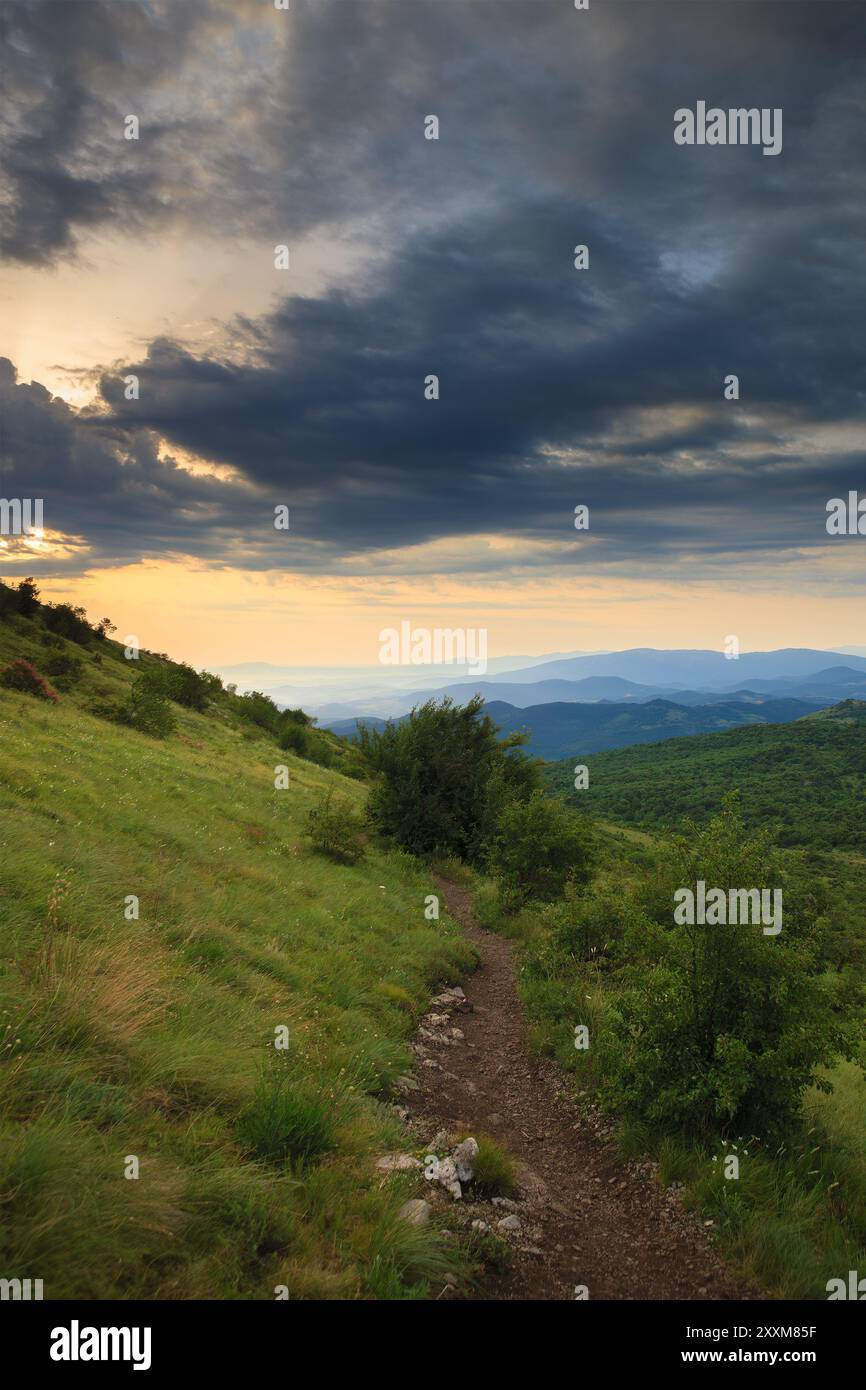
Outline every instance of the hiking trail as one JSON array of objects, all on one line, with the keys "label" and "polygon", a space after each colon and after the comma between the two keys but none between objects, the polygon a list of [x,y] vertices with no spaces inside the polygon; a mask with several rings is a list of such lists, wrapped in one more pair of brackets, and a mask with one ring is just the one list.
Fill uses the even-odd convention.
[{"label": "hiking trail", "polygon": [[609,1140],[610,1127],[565,1095],[567,1079],[554,1063],[530,1053],[510,941],[480,927],[472,916],[470,891],[437,875],[436,884],[446,906],[480,954],[480,965],[465,983],[467,1007],[456,1019],[464,1035],[459,1043],[435,1054],[442,1069],[419,1068],[416,1074],[422,1089],[412,1095],[413,1116],[429,1128],[488,1135],[506,1147],[518,1169],[520,1236],[509,1243],[513,1255],[505,1272],[488,1272],[480,1296],[497,1300],[575,1300],[577,1286],[585,1286],[590,1300],[725,1300],[759,1296],[723,1264],[699,1218],[684,1211],[676,1192],[660,1185],[654,1163],[621,1161]]}]

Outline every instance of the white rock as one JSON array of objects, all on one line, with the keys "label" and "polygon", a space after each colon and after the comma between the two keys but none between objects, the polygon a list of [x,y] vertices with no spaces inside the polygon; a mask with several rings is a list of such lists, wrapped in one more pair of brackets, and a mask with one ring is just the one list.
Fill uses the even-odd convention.
[{"label": "white rock", "polygon": [[478,1153],[478,1145],[475,1139],[470,1137],[466,1139],[454,1149],[452,1157],[454,1162],[458,1179],[462,1182],[471,1182],[474,1171],[474,1161]]},{"label": "white rock", "polygon": [[410,1224],[416,1226],[424,1225],[428,1221],[432,1211],[432,1205],[424,1199],[411,1199],[404,1203],[399,1210],[398,1216]]},{"label": "white rock", "polygon": [[437,1182],[456,1200],[462,1199],[462,1191],[454,1160],[450,1157],[440,1160],[433,1155],[429,1155],[425,1172],[425,1176],[428,1180]]}]

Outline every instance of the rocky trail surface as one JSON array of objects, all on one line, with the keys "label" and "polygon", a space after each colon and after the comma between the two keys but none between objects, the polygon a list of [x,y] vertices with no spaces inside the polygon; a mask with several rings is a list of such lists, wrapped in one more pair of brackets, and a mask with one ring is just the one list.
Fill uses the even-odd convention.
[{"label": "rocky trail surface", "polygon": [[[527,1045],[525,1017],[517,989],[511,943],[481,928],[473,918],[468,891],[448,880],[436,880],[448,910],[480,953],[480,967],[466,983],[466,993],[449,991],[435,999],[415,1042],[420,1088],[407,1097],[414,1127],[424,1134],[443,1136],[486,1135],[498,1141],[517,1163],[519,1188],[514,1200],[473,1205],[471,1187],[464,1194],[462,1220],[485,1217],[489,1229],[507,1239],[511,1254],[506,1269],[487,1277],[480,1296],[498,1300],[573,1300],[577,1297],[612,1300],[725,1300],[760,1296],[724,1266],[700,1220],[684,1210],[675,1190],[663,1188],[653,1163],[623,1162],[614,1152],[606,1125],[565,1096],[563,1075],[552,1062],[533,1056]],[[440,1188],[442,1201],[454,1201]]]}]

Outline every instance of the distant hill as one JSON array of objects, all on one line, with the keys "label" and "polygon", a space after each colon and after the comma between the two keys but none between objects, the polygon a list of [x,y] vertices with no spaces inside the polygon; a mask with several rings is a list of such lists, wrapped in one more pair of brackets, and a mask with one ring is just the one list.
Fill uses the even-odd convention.
[{"label": "distant hill", "polygon": [[[528,752],[546,759],[584,756],[591,752],[736,727],[752,723],[784,723],[814,712],[818,705],[796,700],[756,696],[753,702],[724,699],[717,703],[688,706],[660,699],[630,704],[602,700],[595,703],[556,702],[519,708],[502,701],[489,701],[484,709],[505,734],[523,730],[530,734]],[[364,716],[323,722],[332,733],[355,740],[360,724],[380,730],[388,722],[380,718]]]},{"label": "distant hill", "polygon": [[531,667],[506,669],[507,658],[491,663],[485,676],[470,677],[452,667],[448,683],[441,684],[444,668],[427,668],[426,685],[422,667],[415,668],[418,683],[406,684],[406,673],[414,668],[401,668],[400,688],[389,690],[359,685],[336,692],[326,681],[307,683],[304,689],[267,685],[277,702],[302,705],[324,722],[353,717],[399,717],[430,698],[450,697],[463,703],[478,691],[488,702],[501,701],[519,708],[554,702],[647,702],[659,698],[690,705],[719,703],[744,691],[748,702],[775,695],[830,705],[846,698],[866,698],[866,659],[853,654],[829,666],[833,654],[815,649],[783,649],[778,651],[745,653],[733,661],[717,651],[635,649],[619,652],[577,654],[540,661]]},{"label": "distant hill", "polygon": [[632,704],[602,702],[595,704],[555,703],[519,709],[501,702],[491,702],[485,709],[505,733],[526,728],[531,735],[527,750],[543,758],[582,757],[597,751],[735,727],[751,723],[779,723],[797,719],[814,711],[815,706],[797,700],[773,699],[757,704],[736,701],[688,707],[664,699]]},{"label": "distant hill", "polygon": [[739,789],[743,813],[749,823],[771,826],[780,844],[824,849],[845,848],[866,852],[866,701],[847,701],[786,724],[764,724],[598,753],[585,759],[589,770],[589,788],[574,791],[574,759],[570,757],[545,770],[549,785],[575,806],[633,826],[656,829],[678,827],[687,816],[700,822],[716,812],[725,793]]}]

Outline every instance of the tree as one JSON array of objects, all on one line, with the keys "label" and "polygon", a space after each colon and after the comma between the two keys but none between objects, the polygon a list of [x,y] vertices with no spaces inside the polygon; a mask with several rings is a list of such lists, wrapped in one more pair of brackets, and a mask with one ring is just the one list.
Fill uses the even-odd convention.
[{"label": "tree", "polygon": [[39,590],[33,577],[26,577],[19,583],[16,590],[15,608],[18,613],[24,616],[34,616],[40,609]]}]

